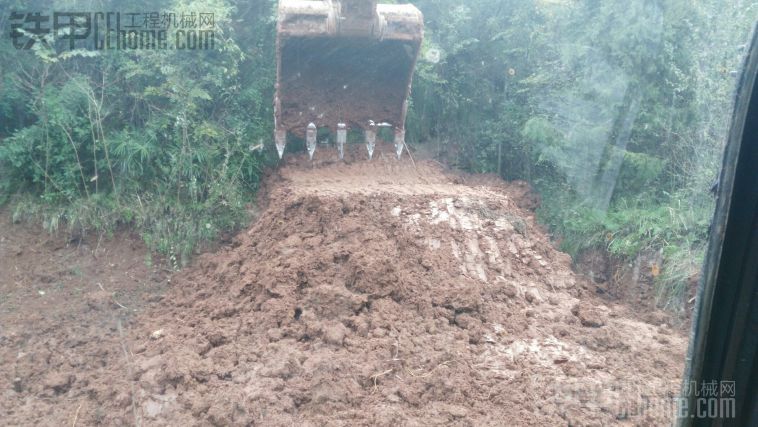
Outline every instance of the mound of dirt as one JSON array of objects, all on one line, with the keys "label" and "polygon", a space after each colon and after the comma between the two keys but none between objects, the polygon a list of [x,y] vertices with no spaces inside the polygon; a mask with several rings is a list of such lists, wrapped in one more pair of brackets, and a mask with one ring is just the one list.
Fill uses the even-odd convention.
[{"label": "mound of dirt", "polygon": [[[430,162],[412,166],[392,161],[316,168],[283,168],[281,182],[270,193],[267,209],[249,231],[239,235],[229,249],[199,258],[194,268],[180,275],[165,302],[134,335],[135,375],[141,417],[153,424],[203,424],[224,425],[325,423],[351,425],[446,424],[498,424],[507,419],[519,425],[606,424],[630,417],[646,425],[669,422],[669,411],[645,412],[644,404],[653,398],[667,399],[676,394],[686,340],[664,327],[626,319],[623,307],[607,307],[583,290],[570,268],[570,257],[556,251],[535,225],[531,213],[520,208],[523,184],[468,185],[448,176]],[[161,330],[162,337],[150,340],[151,332]]]},{"label": "mound of dirt", "polygon": [[[89,394],[111,424],[190,425],[604,425],[617,423],[659,425],[671,422],[684,360],[686,338],[667,326],[636,321],[625,307],[599,300],[571,270],[569,257],[555,250],[526,209],[536,203],[524,184],[450,175],[431,162],[384,161],[381,157],[375,161],[303,167],[298,157],[269,179],[265,208],[255,223],[220,251],[200,257],[192,267],[172,277],[172,286],[160,303],[140,317],[124,343],[126,362],[113,359],[100,373],[115,378],[111,389]],[[51,389],[58,400],[70,392],[71,378],[50,378]],[[98,421],[91,410],[77,414],[82,425]]]}]

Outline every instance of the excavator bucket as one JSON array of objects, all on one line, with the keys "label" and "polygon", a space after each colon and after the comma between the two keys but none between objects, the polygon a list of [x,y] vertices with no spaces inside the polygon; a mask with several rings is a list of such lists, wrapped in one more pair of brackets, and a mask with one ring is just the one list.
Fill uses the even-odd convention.
[{"label": "excavator bucket", "polygon": [[315,150],[318,128],[328,128],[336,141],[340,159],[343,155],[348,129],[363,130],[370,159],[373,154],[378,128],[389,127],[393,128],[396,153],[399,159],[405,145],[405,122],[413,72],[423,38],[423,16],[414,5],[377,4],[376,0],[279,0],[277,38],[277,78],[274,104],[275,114],[275,140],[280,159],[283,154],[289,133],[304,139],[311,159]]}]

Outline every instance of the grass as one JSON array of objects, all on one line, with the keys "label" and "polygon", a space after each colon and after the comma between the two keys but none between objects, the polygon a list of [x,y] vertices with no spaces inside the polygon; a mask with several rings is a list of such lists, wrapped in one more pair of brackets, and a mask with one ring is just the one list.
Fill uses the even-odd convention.
[{"label": "grass", "polygon": [[[222,203],[210,198],[198,203],[177,203],[165,197],[132,195],[128,197],[122,196],[118,203],[112,196],[93,196],[60,203],[48,203],[30,194],[15,195],[8,204],[11,208],[13,222],[39,223],[49,233],[63,232],[75,237],[84,237],[93,233],[112,237],[115,231],[122,229],[132,230],[140,235],[150,251],[166,256],[175,270],[187,265],[196,251],[205,245],[217,241],[221,233],[238,230],[250,221],[245,202],[253,198],[253,192],[240,188],[227,191],[227,196],[232,195],[229,201]],[[145,261],[149,264],[153,261],[149,254]]]},{"label": "grass", "polygon": [[[598,251],[608,257],[630,262],[645,253],[662,252],[662,262],[655,275],[655,302],[658,307],[673,313],[684,314],[689,290],[700,271],[707,243],[708,231],[715,203],[707,192],[689,191],[684,190],[661,201],[652,199],[614,201],[607,213],[595,211],[573,200],[571,194],[548,189],[542,193],[542,205],[538,212],[539,219],[550,228],[552,232],[560,237],[560,248],[577,260],[583,252]],[[629,262],[622,262],[618,265],[627,265]]]}]

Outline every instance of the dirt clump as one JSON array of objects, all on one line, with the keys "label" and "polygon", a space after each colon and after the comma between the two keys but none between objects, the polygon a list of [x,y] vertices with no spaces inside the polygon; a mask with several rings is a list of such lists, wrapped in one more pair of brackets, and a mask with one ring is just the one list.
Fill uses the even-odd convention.
[{"label": "dirt clump", "polygon": [[588,327],[600,327],[605,325],[606,321],[601,310],[585,302],[586,303],[578,303],[572,308],[572,312],[579,320],[582,325]]}]

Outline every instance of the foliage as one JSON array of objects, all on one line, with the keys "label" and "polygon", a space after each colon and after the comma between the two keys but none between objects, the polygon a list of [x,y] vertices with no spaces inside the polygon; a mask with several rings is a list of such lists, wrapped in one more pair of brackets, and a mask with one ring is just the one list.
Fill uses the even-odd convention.
[{"label": "foliage", "polygon": [[[247,202],[258,185],[259,174],[266,157],[260,150],[250,150],[270,135],[270,100],[273,89],[273,39],[272,2],[264,2],[240,12],[234,2],[223,0],[212,1],[178,0],[150,6],[150,10],[214,13],[214,49],[204,50],[61,50],[51,35],[48,44],[36,43],[31,51],[16,51],[5,38],[0,48],[18,69],[0,103],[4,127],[0,155],[3,172],[0,181],[4,199],[14,193],[16,217],[40,218],[49,230],[65,224],[69,229],[111,231],[120,225],[131,225],[141,232],[148,246],[184,263],[197,246],[246,223]],[[235,26],[241,12],[250,24],[238,32]],[[113,3],[105,10],[123,10],[124,4]],[[53,2],[53,10],[64,10],[66,2]]]},{"label": "foliage", "polygon": [[672,295],[700,259],[714,204],[707,190],[717,175],[731,109],[735,70],[739,70],[745,42],[758,6],[756,1],[738,1],[728,6],[718,1],[690,2],[685,0],[616,2],[551,0],[446,2],[441,0],[417,0],[427,19],[426,49],[439,49],[441,61],[422,61],[414,83],[410,138],[432,142],[449,163],[477,172],[499,172],[504,178],[529,180],[541,195],[540,219],[549,225],[565,250],[575,255],[587,250],[603,250],[609,257],[636,258],[642,253],[663,250],[664,262],[660,295]]}]

